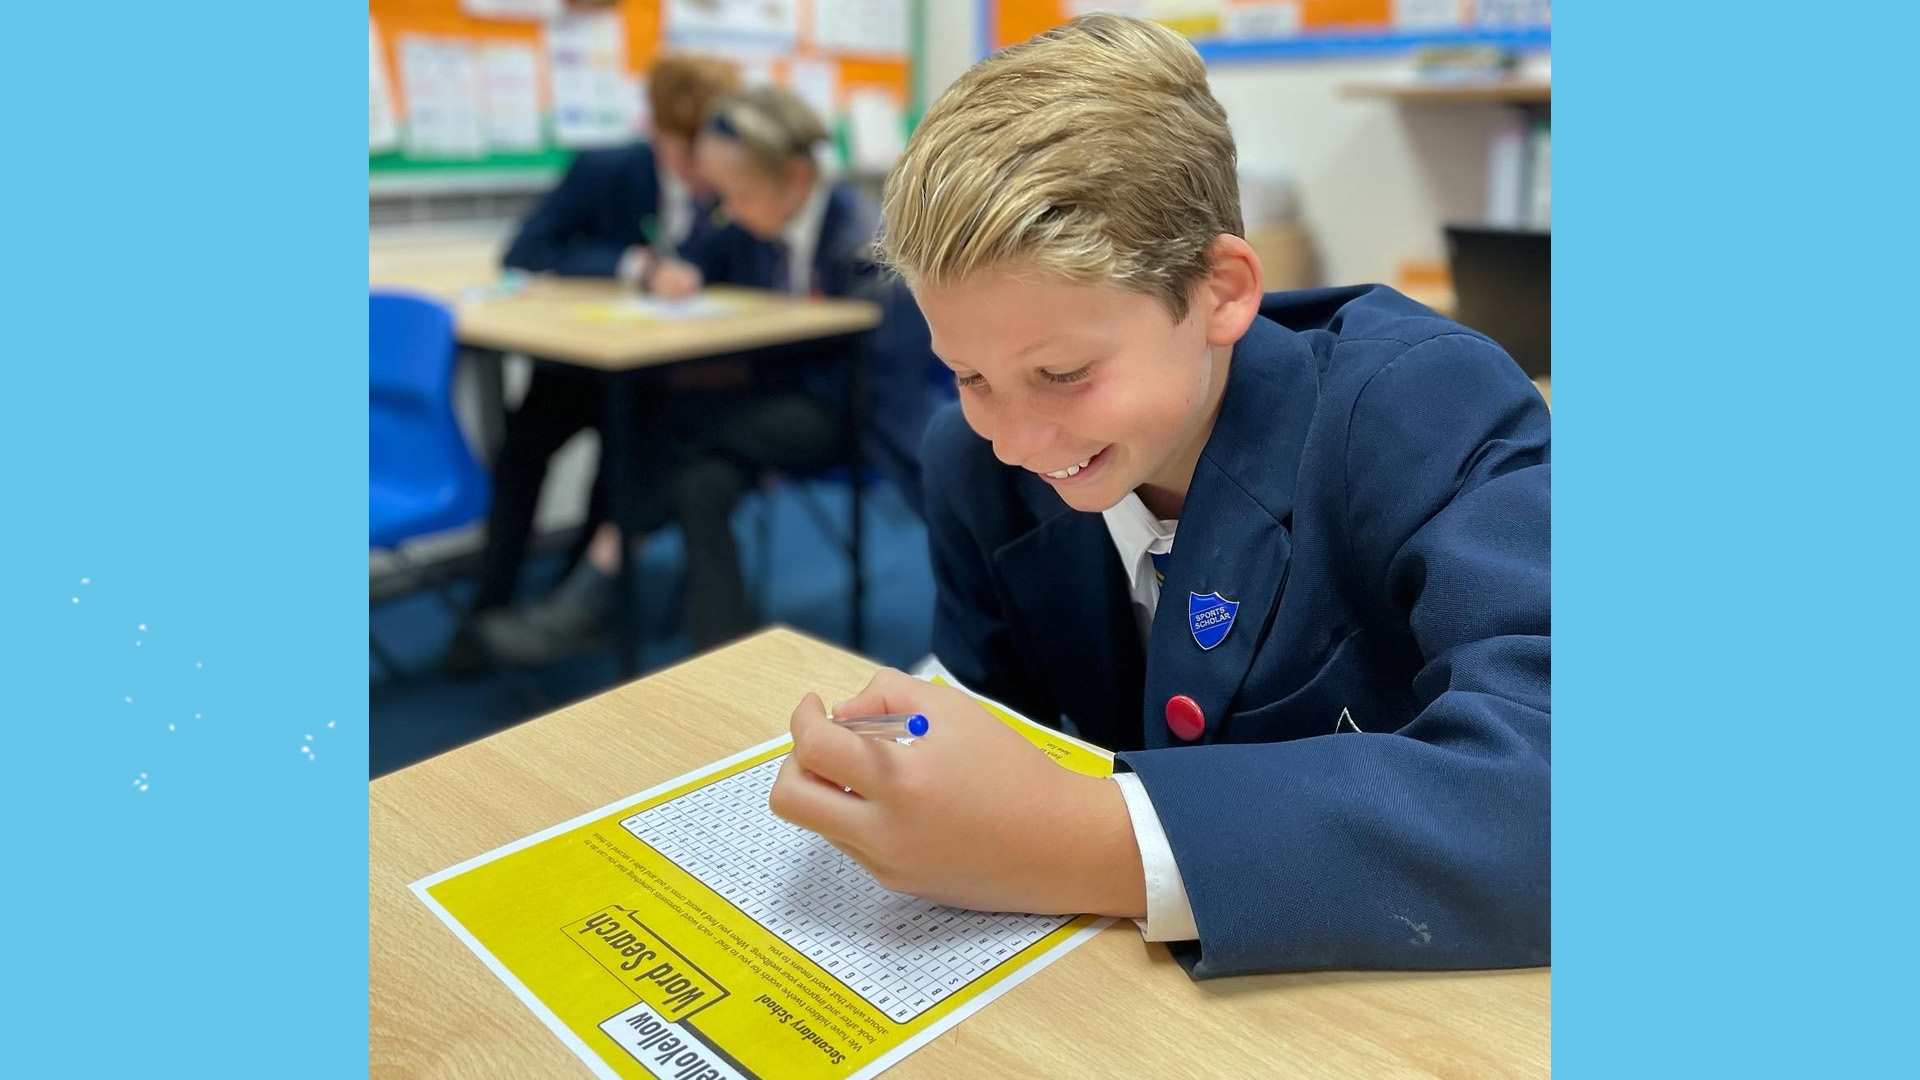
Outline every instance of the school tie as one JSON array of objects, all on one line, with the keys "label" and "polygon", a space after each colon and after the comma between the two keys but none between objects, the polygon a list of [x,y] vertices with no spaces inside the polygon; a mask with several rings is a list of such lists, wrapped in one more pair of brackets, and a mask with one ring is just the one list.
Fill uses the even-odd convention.
[{"label": "school tie", "polygon": [[778,292],[787,293],[792,292],[790,257],[789,245],[785,241],[776,240],[770,242],[773,272],[769,287]]},{"label": "school tie", "polygon": [[1164,584],[1166,562],[1170,559],[1170,552],[1165,553],[1149,553],[1156,579],[1156,584]]}]

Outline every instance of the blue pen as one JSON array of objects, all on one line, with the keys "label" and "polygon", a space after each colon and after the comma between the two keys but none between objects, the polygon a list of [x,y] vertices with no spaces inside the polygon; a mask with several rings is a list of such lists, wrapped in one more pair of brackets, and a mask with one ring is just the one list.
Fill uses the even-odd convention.
[{"label": "blue pen", "polygon": [[844,718],[828,717],[845,729],[863,737],[898,740],[925,737],[930,729],[930,722],[923,713],[891,714]]}]

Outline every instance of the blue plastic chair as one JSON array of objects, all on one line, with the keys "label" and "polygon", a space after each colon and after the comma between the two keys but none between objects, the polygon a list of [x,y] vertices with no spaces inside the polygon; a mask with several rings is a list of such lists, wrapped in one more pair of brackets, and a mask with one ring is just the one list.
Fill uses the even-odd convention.
[{"label": "blue plastic chair", "polygon": [[[444,306],[425,298],[404,293],[376,291],[370,294],[369,326],[370,550],[386,550],[405,561],[399,549],[406,541],[470,524],[485,515],[490,499],[488,476],[465,440],[454,411],[452,393],[457,354],[452,315]],[[372,637],[369,644],[379,661],[396,677],[406,673]]]},{"label": "blue plastic chair", "polygon": [[485,514],[489,499],[488,475],[469,447],[453,410],[452,392],[456,350],[451,312],[441,305],[421,297],[397,292],[373,292],[370,297],[370,409],[370,548],[388,551],[411,539],[467,525]]}]

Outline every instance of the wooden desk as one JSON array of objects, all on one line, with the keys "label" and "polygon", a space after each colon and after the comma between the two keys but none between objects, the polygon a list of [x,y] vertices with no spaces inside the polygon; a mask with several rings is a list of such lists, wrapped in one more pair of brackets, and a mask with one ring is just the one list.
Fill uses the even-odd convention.
[{"label": "wooden desk", "polygon": [[[453,307],[457,338],[481,373],[481,440],[490,458],[504,437],[504,354],[512,353],[604,371],[611,377],[677,361],[727,355],[769,346],[855,334],[880,325],[880,305],[863,299],[793,297],[771,291],[724,286],[709,287],[703,295],[725,306],[725,312],[707,319],[661,320],[617,316],[611,309],[635,293],[611,279],[536,276],[515,292],[494,294],[484,290],[501,282],[498,241],[472,240],[370,248],[370,286],[416,289]],[[639,466],[630,447],[636,422],[629,394],[610,386],[601,432],[615,520],[627,520]],[[632,560],[622,548],[616,661],[623,677],[634,674],[640,641],[633,604]],[[862,485],[850,485],[853,582],[850,601],[853,643],[863,641],[861,546]],[[858,371],[849,382],[848,424],[859,431],[864,415]]]},{"label": "wooden desk", "polygon": [[[788,631],[775,629],[372,782],[370,801],[370,1067],[375,1077],[584,1077],[585,1067],[407,889],[409,882],[777,735],[803,692],[817,690],[829,700],[856,692],[874,669],[870,662]],[[1192,982],[1161,946],[1145,944],[1130,924],[1111,928],[900,1063],[887,1076],[936,1078],[1002,1076],[1469,1077],[1546,1076],[1549,1068],[1550,973],[1546,970],[1458,973],[1321,973]]]},{"label": "wooden desk", "polygon": [[446,302],[455,309],[457,337],[462,344],[610,371],[621,371],[689,359],[728,354],[771,345],[857,333],[880,324],[880,308],[870,301],[853,299],[798,299],[766,290],[714,286],[705,293],[728,308],[723,316],[670,322],[607,316],[606,307],[635,294],[611,279],[536,277],[512,295],[484,296],[476,291],[500,282],[496,243],[468,241],[450,244],[370,251],[370,285],[418,290]]}]

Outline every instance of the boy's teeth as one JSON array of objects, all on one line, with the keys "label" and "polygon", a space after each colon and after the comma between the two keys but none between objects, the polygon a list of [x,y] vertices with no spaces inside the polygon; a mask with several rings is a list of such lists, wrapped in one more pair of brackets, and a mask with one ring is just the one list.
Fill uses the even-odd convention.
[{"label": "boy's teeth", "polygon": [[1071,477],[1081,470],[1087,467],[1092,458],[1089,458],[1076,465],[1070,466],[1063,470],[1047,473],[1049,477],[1062,479]]}]

